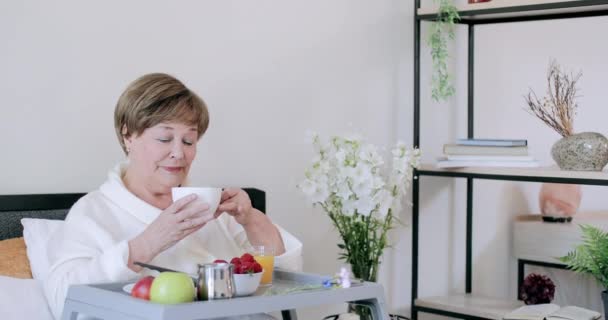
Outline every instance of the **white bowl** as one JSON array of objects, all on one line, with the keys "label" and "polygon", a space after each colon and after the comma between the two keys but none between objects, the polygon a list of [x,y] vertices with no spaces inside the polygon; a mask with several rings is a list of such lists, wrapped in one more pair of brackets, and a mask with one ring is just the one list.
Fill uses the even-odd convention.
[{"label": "white bowl", "polygon": [[213,215],[217,209],[219,205],[221,198],[222,188],[206,187],[176,187],[172,189],[172,197],[174,202],[188,195],[195,194],[199,197],[196,201],[200,200],[208,204],[210,208],[209,209],[210,214]]},{"label": "white bowl", "polygon": [[234,274],[235,286],[236,292],[236,296],[245,296],[253,294],[256,291],[260,284],[263,272],[257,272],[259,273],[247,274]]}]

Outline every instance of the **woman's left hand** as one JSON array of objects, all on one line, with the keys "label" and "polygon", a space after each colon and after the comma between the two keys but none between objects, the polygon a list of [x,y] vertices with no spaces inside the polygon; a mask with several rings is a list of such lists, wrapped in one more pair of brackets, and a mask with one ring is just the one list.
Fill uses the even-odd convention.
[{"label": "woman's left hand", "polygon": [[265,214],[258,210],[252,207],[251,201],[248,195],[244,190],[237,188],[225,188],[222,193],[220,204],[215,214],[216,219],[224,212],[232,216],[244,229],[251,245],[263,245],[273,247],[276,255],[282,255],[285,251],[285,247],[280,232]]},{"label": "woman's left hand", "polygon": [[242,225],[246,225],[249,221],[251,216],[252,206],[251,201],[247,193],[243,190],[239,188],[227,188],[222,191],[220,204],[215,213],[216,218],[220,216],[224,211],[234,217],[237,222]]}]

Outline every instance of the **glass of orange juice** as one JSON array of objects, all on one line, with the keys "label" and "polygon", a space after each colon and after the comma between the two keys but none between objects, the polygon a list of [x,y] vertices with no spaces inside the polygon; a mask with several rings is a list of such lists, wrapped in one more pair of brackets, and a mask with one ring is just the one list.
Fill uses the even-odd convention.
[{"label": "glass of orange juice", "polygon": [[268,286],[272,284],[273,273],[274,267],[274,251],[272,247],[260,245],[258,246],[253,246],[253,250],[251,254],[253,255],[255,260],[262,266],[263,272],[260,284],[262,286]]}]

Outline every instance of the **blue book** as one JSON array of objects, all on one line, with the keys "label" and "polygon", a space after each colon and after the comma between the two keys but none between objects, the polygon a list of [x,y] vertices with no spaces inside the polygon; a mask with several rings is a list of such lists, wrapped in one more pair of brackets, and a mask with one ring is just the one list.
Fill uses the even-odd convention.
[{"label": "blue book", "polygon": [[477,146],[484,146],[507,147],[514,147],[527,146],[527,140],[519,139],[514,140],[512,139],[458,139],[457,142],[458,145]]}]

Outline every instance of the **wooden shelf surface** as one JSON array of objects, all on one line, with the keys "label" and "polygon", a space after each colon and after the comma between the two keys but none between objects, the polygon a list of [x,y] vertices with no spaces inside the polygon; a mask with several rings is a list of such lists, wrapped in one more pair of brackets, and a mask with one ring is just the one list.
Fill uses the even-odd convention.
[{"label": "wooden shelf surface", "polygon": [[422,176],[437,176],[456,177],[500,180],[542,182],[567,183],[595,185],[608,185],[608,171],[604,170],[599,172],[593,171],[571,171],[561,170],[556,166],[548,167],[526,168],[488,167],[471,167],[443,169],[436,168],[435,164],[422,164],[416,172]]},{"label": "wooden shelf surface", "polygon": [[458,295],[453,295],[436,297],[422,298],[415,299],[415,304],[419,311],[434,313],[433,310],[439,310],[450,313],[463,314],[488,319],[502,320],[504,315],[522,306],[523,302],[515,300],[491,298],[469,294],[462,294]]},{"label": "wooden shelf surface", "polygon": [[[533,20],[562,18],[568,15],[573,16],[585,16],[608,15],[608,0],[494,0],[489,2],[472,4],[465,4],[457,6],[462,22],[471,24],[509,22]],[[437,14],[438,6],[426,6],[418,9],[418,19],[425,20],[434,20]]]}]

